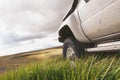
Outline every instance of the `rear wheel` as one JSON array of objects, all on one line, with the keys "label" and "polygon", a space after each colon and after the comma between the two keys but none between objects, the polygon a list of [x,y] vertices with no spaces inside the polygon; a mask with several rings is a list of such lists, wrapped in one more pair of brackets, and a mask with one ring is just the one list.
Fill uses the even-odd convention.
[{"label": "rear wheel", "polygon": [[75,39],[71,37],[67,38],[66,38],[64,42],[63,49],[63,56],[66,60],[66,58],[70,60],[75,60],[75,59],[80,57],[81,54],[85,52],[84,49],[85,49],[84,45],[79,42]]}]

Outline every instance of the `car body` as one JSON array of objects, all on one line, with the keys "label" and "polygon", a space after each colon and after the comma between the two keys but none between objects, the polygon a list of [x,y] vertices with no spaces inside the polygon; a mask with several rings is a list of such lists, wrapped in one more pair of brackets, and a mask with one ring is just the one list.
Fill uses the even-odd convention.
[{"label": "car body", "polygon": [[[83,48],[96,48],[98,47],[94,45],[99,45],[97,44],[101,43],[100,45],[105,43],[106,45],[107,43],[109,47],[111,45],[109,44],[118,43],[119,45],[120,37],[120,0],[79,0],[74,9],[73,11],[72,9],[72,13],[68,14],[70,15],[66,17],[63,22],[59,29],[59,41],[64,43],[67,38],[70,37],[74,38],[75,40],[72,42],[74,43],[76,39],[79,43],[83,44],[87,45],[85,44],[92,45],[89,47],[87,46]],[[110,51],[110,49],[108,49],[104,51]],[[67,48],[66,50],[65,52],[67,52]],[[103,49],[99,50],[102,51],[102,50]],[[117,50],[119,50],[118,48]],[[65,54],[67,53],[63,53]]]}]

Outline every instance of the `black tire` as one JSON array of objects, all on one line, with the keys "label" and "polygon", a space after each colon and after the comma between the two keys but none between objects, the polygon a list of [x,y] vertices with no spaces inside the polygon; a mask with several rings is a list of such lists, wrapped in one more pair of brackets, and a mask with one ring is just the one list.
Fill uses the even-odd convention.
[{"label": "black tire", "polygon": [[[63,46],[63,57],[64,59],[68,58],[72,59],[79,58],[80,58],[81,54],[85,52],[85,50],[83,49],[85,49],[84,45],[79,42],[74,38],[70,37],[69,37],[65,39]],[[68,56],[69,52],[68,54],[69,50],[70,49],[74,51],[74,53],[71,53],[73,54],[69,57]]]}]

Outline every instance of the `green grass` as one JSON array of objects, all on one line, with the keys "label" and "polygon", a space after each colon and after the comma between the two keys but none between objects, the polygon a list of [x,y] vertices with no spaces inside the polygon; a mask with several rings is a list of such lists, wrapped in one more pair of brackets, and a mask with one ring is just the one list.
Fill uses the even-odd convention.
[{"label": "green grass", "polygon": [[74,62],[66,61],[68,60],[63,60],[63,59],[59,57],[59,58],[43,61],[33,63],[29,64],[23,66],[18,68],[18,69],[13,71],[9,71],[6,73],[1,75],[0,80],[120,80],[120,54],[108,54],[110,55],[104,54],[98,54],[100,55],[92,54],[87,54],[86,56],[82,57]]}]

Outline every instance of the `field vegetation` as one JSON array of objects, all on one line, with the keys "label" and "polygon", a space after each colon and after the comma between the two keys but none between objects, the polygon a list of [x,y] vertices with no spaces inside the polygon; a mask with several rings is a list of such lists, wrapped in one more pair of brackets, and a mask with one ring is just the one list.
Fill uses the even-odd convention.
[{"label": "field vegetation", "polygon": [[[58,54],[61,53],[61,48],[58,48],[54,49],[50,49],[47,51],[46,50],[42,52],[48,52],[45,54],[49,55],[45,58],[42,55],[42,58],[43,59],[38,59],[41,57],[39,56],[44,54],[41,53],[41,55],[40,52],[35,55],[26,56],[25,55],[24,57],[28,58],[28,56],[31,60],[31,62],[26,63],[22,63],[19,65],[22,65],[18,67],[14,70],[8,70],[0,75],[0,80],[120,80],[120,53],[87,53],[81,56],[80,59],[76,60],[75,61],[75,62],[67,60],[63,60],[62,55]],[[33,57],[31,56],[34,56],[34,60]],[[53,52],[54,54],[54,55],[52,54]],[[47,57],[50,56],[51,56],[52,57]],[[23,56],[22,57],[20,58],[23,58]],[[36,58],[37,58],[37,60],[35,59]],[[26,54],[28,54],[27,52]],[[49,54],[50,52],[50,55]],[[17,58],[18,60],[18,57]],[[33,59],[33,61],[32,60]]]}]

